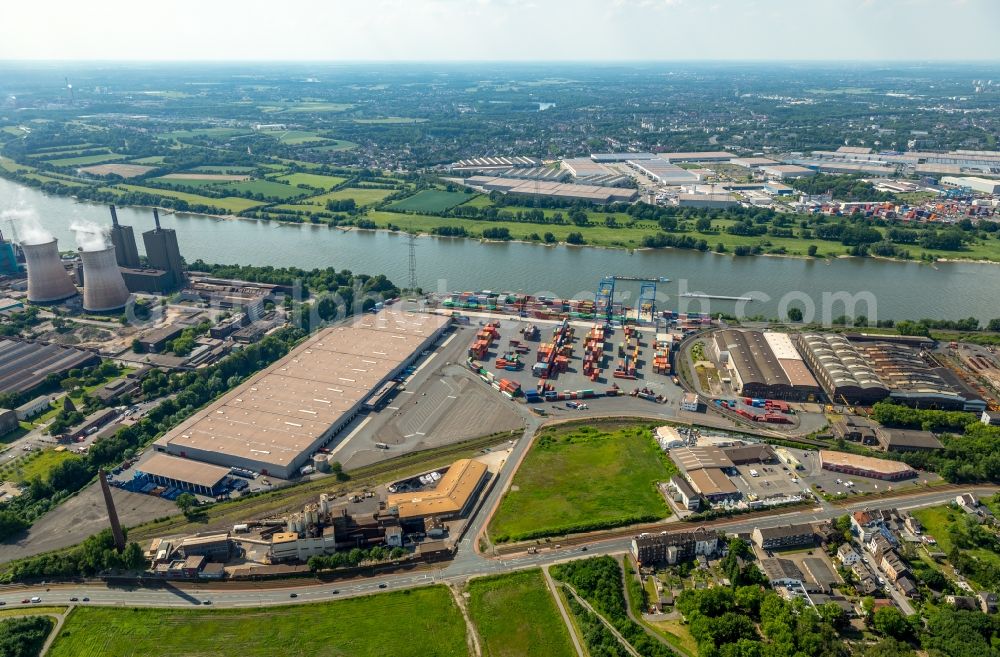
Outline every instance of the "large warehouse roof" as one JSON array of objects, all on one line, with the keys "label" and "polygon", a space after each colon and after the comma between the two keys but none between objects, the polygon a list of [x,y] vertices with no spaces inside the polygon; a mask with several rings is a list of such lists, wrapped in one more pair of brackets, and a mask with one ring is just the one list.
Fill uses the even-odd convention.
[{"label": "large warehouse roof", "polygon": [[888,475],[915,472],[912,468],[906,464],[901,462],[841,452],[826,450],[820,450],[820,456],[821,464],[852,468]]},{"label": "large warehouse roof", "polygon": [[182,458],[162,453],[155,452],[144,462],[137,466],[138,470],[149,475],[163,477],[209,488],[213,488],[230,473],[228,468]]},{"label": "large warehouse roof", "polygon": [[693,471],[688,473],[688,477],[699,493],[708,497],[719,495],[732,495],[740,492],[735,485],[720,469],[708,468]]},{"label": "large warehouse roof", "polygon": [[400,519],[458,514],[465,507],[471,496],[475,493],[487,472],[487,467],[483,462],[464,459],[455,462],[441,478],[436,487],[429,491],[390,494],[387,499],[387,506],[397,508]]},{"label": "large warehouse roof", "polygon": [[101,359],[95,354],[75,348],[6,339],[0,339],[0,393],[14,392],[19,393],[30,390],[43,382],[48,374],[55,373],[61,374],[71,369],[78,368],[97,363]]},{"label": "large warehouse roof", "polygon": [[349,323],[320,331],[279,360],[177,427],[156,443],[178,453],[188,448],[286,467],[305,451],[346,412],[368,397],[376,386],[394,371],[431,336],[446,325],[450,319],[437,315],[384,311],[376,315],[367,315]]},{"label": "large warehouse roof", "polygon": [[673,461],[686,472],[707,468],[731,468],[735,465],[722,449],[715,447],[682,447],[670,450],[670,456]]},{"label": "large warehouse roof", "polygon": [[761,332],[728,329],[718,332],[715,337],[719,350],[729,352],[731,361],[739,373],[744,384],[753,383],[768,385],[790,385],[790,382],[771,347]]},{"label": "large warehouse roof", "polygon": [[803,347],[811,351],[815,365],[824,370],[827,377],[837,388],[850,386],[865,389],[886,389],[872,368],[847,339],[839,335],[829,334],[802,334],[801,339]]}]

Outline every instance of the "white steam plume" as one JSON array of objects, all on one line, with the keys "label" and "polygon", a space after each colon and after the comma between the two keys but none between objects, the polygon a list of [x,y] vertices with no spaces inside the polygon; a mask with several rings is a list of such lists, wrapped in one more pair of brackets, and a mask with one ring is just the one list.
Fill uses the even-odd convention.
[{"label": "white steam plume", "polygon": [[70,225],[70,229],[75,233],[77,244],[80,249],[84,251],[97,251],[105,249],[108,245],[108,236],[105,228],[91,221],[83,221],[77,220]]},{"label": "white steam plume", "polygon": [[19,204],[16,208],[8,209],[0,212],[0,219],[12,222],[14,232],[21,244],[32,245],[50,242],[54,239],[51,233],[40,224],[37,212],[33,209]]}]

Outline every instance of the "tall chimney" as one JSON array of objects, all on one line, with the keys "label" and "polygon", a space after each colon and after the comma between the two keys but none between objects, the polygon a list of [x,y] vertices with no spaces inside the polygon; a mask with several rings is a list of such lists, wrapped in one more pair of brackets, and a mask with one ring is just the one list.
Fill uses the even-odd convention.
[{"label": "tall chimney", "polygon": [[125,539],[116,510],[104,469],[100,468],[98,472],[98,476],[108,513],[109,520],[116,549],[120,553],[124,551],[125,547]]},{"label": "tall chimney", "polygon": [[155,226],[157,231],[161,230],[161,228],[158,214],[158,210],[154,207],[153,211]]},{"label": "tall chimney", "polygon": [[115,205],[111,203],[110,208],[113,226],[117,227],[119,224]]}]

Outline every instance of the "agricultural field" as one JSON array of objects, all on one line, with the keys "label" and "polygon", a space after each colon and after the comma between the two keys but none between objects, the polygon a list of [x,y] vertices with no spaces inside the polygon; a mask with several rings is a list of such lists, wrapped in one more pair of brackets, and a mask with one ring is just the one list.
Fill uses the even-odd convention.
[{"label": "agricultural field", "polygon": [[320,189],[329,190],[343,183],[347,180],[342,177],[324,175],[307,173],[293,173],[280,176],[275,180],[280,180],[294,186],[305,186]]},{"label": "agricultural field", "polygon": [[0,478],[20,482],[26,482],[36,477],[45,480],[52,468],[66,460],[79,458],[68,450],[60,451],[53,449],[46,449],[30,453],[23,457],[5,465],[0,470]]},{"label": "agricultural field", "polygon": [[249,134],[248,129],[236,128],[217,127],[215,128],[200,128],[188,130],[176,130],[160,134],[159,137],[164,139],[177,140],[199,138],[224,139],[240,135]]},{"label": "agricultural field", "polygon": [[517,541],[658,520],[671,514],[656,486],[676,472],[675,466],[659,451],[648,427],[635,425],[617,426],[607,429],[575,425],[545,429],[539,434],[516,474],[489,527],[490,535],[496,542]]},{"label": "agricultural field", "polygon": [[0,168],[10,172],[23,172],[36,170],[36,168],[24,164],[20,164],[9,158],[0,156]]},{"label": "agricultural field", "polygon": [[100,154],[85,156],[79,156],[47,160],[45,163],[58,167],[98,164],[115,160],[121,160],[125,156],[115,153]]},{"label": "agricultural field", "polygon": [[88,186],[87,184],[55,177],[53,176],[42,175],[33,173],[28,173],[24,177],[44,184],[47,183],[56,183],[71,187],[84,187]]},{"label": "agricultural field", "polygon": [[286,606],[261,609],[216,610],[128,609],[78,607],[71,612],[49,653],[49,657],[91,657],[155,655],[159,657],[267,657],[288,652],[290,645],[299,657],[341,655],[355,657],[464,657],[467,653],[465,625],[449,591],[443,585],[409,591],[388,593],[321,604]]},{"label": "agricultural field", "polygon": [[226,174],[237,174],[252,173],[256,167],[248,166],[226,165],[206,165],[204,166],[198,166],[189,170],[193,172],[209,173]]},{"label": "agricultural field", "polygon": [[425,118],[401,117],[385,117],[383,118],[361,119],[353,119],[354,123],[361,124],[388,125],[413,124],[422,123],[429,120]]},{"label": "agricultural field", "polygon": [[304,196],[308,194],[308,190],[267,180],[256,179],[247,181],[232,182],[216,187],[219,191],[241,195],[262,195],[266,198],[273,198],[282,201]]},{"label": "agricultural field", "polygon": [[135,164],[146,165],[151,165],[162,164],[166,158],[165,156],[150,156],[146,157],[132,160],[129,160],[129,163]]},{"label": "agricultural field", "polygon": [[484,657],[573,657],[575,653],[568,631],[540,570],[531,570],[505,575],[474,579],[468,584],[469,612],[481,638]]},{"label": "agricultural field", "polygon": [[322,145],[309,147],[309,152],[334,152],[351,150],[357,147],[356,143],[350,141],[344,140],[326,139]]},{"label": "agricultural field", "polygon": [[389,206],[391,210],[403,212],[433,213],[446,211],[469,200],[471,195],[461,192],[453,192],[438,190],[423,190],[412,196],[396,202]]},{"label": "agricultural field", "polygon": [[245,174],[230,174],[218,173],[196,172],[189,172],[185,173],[173,173],[158,178],[155,180],[168,181],[185,181],[186,184],[192,183],[199,184],[215,184],[228,182],[241,181],[249,179],[249,175]]},{"label": "agricultural field", "polygon": [[264,113],[311,113],[342,112],[352,108],[352,104],[325,102],[315,101],[303,101],[284,105],[267,105],[259,107]]},{"label": "agricultural field", "polygon": [[376,204],[397,191],[388,189],[374,189],[350,188],[342,188],[328,194],[324,195],[323,204],[328,200],[336,200],[353,199],[358,206],[368,206]]},{"label": "agricultural field", "polygon": [[[192,204],[213,206],[229,212],[238,212],[265,204],[262,202],[244,198],[234,197],[212,198],[183,192],[132,185],[121,185],[120,188],[127,191],[136,191],[167,198],[182,200]],[[115,188],[108,188],[113,192]]]},{"label": "agricultural field", "polygon": [[297,145],[315,142],[323,142],[327,139],[312,131],[294,130],[267,130],[260,133],[273,138],[283,144],[292,145]]},{"label": "agricultural field", "polygon": [[80,171],[90,174],[99,176],[108,175],[117,175],[126,178],[130,178],[140,176],[152,171],[155,167],[134,164],[117,163],[119,164],[101,164],[81,168]]}]

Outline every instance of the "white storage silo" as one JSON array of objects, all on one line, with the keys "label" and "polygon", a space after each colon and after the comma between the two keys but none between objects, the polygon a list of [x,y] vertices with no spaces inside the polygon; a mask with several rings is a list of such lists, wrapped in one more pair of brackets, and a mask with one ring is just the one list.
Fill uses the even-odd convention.
[{"label": "white storage silo", "polygon": [[77,291],[69,275],[63,266],[59,256],[57,240],[51,239],[50,241],[34,244],[21,243],[21,248],[25,256],[28,276],[28,298],[30,302],[39,303],[47,303],[63,300],[75,295]]}]

